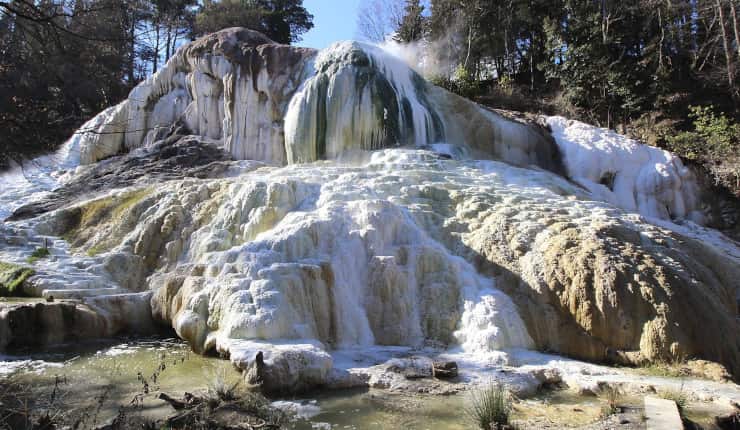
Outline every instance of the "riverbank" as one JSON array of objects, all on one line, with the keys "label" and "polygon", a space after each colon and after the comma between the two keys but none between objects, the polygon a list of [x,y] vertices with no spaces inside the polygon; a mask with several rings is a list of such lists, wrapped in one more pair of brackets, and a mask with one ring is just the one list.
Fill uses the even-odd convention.
[{"label": "riverbank", "polygon": [[[436,429],[454,430],[472,428],[467,412],[472,391],[490,381],[504,382],[508,389],[516,392],[518,382],[520,395],[514,402],[511,420],[521,428],[574,428],[581,429],[618,428],[628,430],[645,428],[641,400],[647,393],[659,396],[680,395],[685,399],[685,416],[704,429],[715,429],[713,417],[733,412],[732,401],[740,402],[740,388],[736,385],[692,378],[675,378],[640,374],[640,370],[603,367],[541,354],[514,352],[509,357],[522,362],[517,366],[495,366],[474,369],[460,360],[461,378],[448,382],[448,395],[430,394],[431,388],[441,382],[430,378],[417,379],[403,387],[399,385],[382,388],[314,391],[296,396],[271,399],[271,406],[291,417],[284,427],[298,429],[333,428],[373,429],[377,428]],[[228,360],[191,353],[187,345],[176,339],[153,338],[139,341],[104,341],[56,347],[44,352],[0,357],[0,374],[7,385],[10,380],[27,388],[27,394],[49,410],[63,410],[69,418],[84,411],[88,414],[88,424],[100,425],[111,422],[124,411],[141,420],[162,422],[176,412],[158,396],[163,393],[179,400],[187,393],[201,394],[215,391],[219,387],[234,387],[237,392],[247,393],[242,376]],[[552,375],[550,384],[540,384],[535,390],[521,391],[522,380],[543,370],[545,357],[562,370],[559,382]],[[618,409],[606,416],[604,411],[610,400],[608,386],[619,390]],[[542,364],[532,364],[538,356]],[[527,356],[531,364],[522,364]]]}]

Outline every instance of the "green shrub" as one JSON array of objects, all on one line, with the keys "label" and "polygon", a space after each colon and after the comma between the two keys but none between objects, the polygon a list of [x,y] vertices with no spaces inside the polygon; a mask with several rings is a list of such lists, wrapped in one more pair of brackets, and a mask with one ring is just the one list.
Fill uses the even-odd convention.
[{"label": "green shrub", "polygon": [[470,404],[466,412],[474,423],[482,430],[491,430],[503,428],[509,424],[510,417],[512,409],[512,397],[506,389],[504,385],[496,382],[497,383],[491,383],[478,391],[472,392],[470,396]]},{"label": "green shrub", "polygon": [[42,248],[36,248],[31,255],[27,260],[28,264],[32,264],[34,263],[40,259],[48,257],[50,253],[49,249],[45,247],[40,247]]},{"label": "green shrub", "polygon": [[511,96],[514,91],[514,83],[511,77],[507,75],[502,75],[498,80],[498,88],[501,93],[507,96]]},{"label": "green shrub", "polygon": [[710,106],[690,106],[689,117],[693,120],[692,125],[693,130],[679,133],[672,136],[666,136],[666,141],[670,149],[689,159],[699,159],[707,157],[717,158],[727,155],[735,151],[740,137],[740,124],[734,123],[723,114],[717,115]]},{"label": "green shrub", "polygon": [[463,97],[471,99],[481,94],[481,90],[479,82],[461,65],[459,65],[454,72],[452,77],[441,76],[439,75],[430,77],[429,81],[433,84]]},{"label": "green shrub", "polygon": [[718,184],[724,185],[736,192],[740,191],[740,123],[735,122],[723,114],[716,114],[713,108],[709,106],[690,106],[689,116],[692,120],[692,130],[665,136],[664,140],[668,149],[686,158],[700,162],[711,172]]},{"label": "green shrub", "polygon": [[622,393],[618,386],[611,385],[607,385],[601,390],[607,402],[602,409],[602,416],[607,417],[614,414],[620,412],[620,408],[619,403],[621,400]]}]

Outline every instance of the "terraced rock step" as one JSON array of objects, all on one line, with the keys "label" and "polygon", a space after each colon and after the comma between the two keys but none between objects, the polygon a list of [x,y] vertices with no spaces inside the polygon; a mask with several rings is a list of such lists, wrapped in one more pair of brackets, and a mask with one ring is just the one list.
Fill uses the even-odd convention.
[{"label": "terraced rock step", "polygon": [[647,430],[680,430],[684,428],[676,403],[672,400],[664,399],[652,396],[646,396],[644,400],[645,407],[646,425]]}]

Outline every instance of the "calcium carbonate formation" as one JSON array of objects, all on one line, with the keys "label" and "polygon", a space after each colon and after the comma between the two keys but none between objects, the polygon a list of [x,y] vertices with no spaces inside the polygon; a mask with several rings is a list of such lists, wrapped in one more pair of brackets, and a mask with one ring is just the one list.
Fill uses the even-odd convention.
[{"label": "calcium carbonate formation", "polygon": [[[734,242],[700,226],[705,220],[695,178],[674,155],[578,122],[548,117],[549,130],[502,116],[431,85],[402,62],[376,46],[344,41],[320,52],[278,45],[247,29],[227,29],[182,47],[162,70],[136,87],[126,101],[93,117],[56,155],[39,160],[36,167],[0,177],[8,192],[0,199],[9,208],[48,197],[47,191],[120,156],[125,160],[143,156],[178,127],[224,149],[232,158],[220,178],[186,177],[155,184],[143,177],[131,186],[92,193],[36,218],[3,226],[7,234],[0,244],[1,260],[21,261],[41,236],[64,237],[73,247],[58,239],[49,262],[42,262],[34,281],[39,295],[61,297],[109,296],[105,285],[116,287],[115,296],[148,294],[154,318],[168,323],[199,352],[220,351],[245,370],[261,350],[281,387],[306,387],[348,377],[335,369],[332,351],[394,346],[448,350],[481,356],[515,348],[548,349],[595,360],[617,357],[626,362],[665,359],[687,353],[706,356],[736,369],[739,365],[737,325],[732,312],[740,251]],[[704,294],[702,322],[685,306]],[[703,338],[707,329],[730,339],[712,346]],[[63,279],[74,274],[77,283],[66,289]],[[669,221],[685,220],[683,227]]]}]

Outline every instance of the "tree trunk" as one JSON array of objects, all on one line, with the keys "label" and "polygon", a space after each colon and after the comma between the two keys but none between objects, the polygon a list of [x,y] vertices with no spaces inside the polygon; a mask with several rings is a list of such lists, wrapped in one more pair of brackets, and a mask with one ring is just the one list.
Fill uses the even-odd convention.
[{"label": "tree trunk", "polygon": [[726,62],[727,76],[730,93],[733,99],[737,100],[737,88],[735,87],[734,76],[733,54],[731,51],[725,20],[724,12],[722,7],[721,0],[716,0],[716,5],[718,10],[721,33]]},{"label": "tree trunk", "polygon": [[464,63],[464,67],[466,71],[470,71],[468,69],[468,64],[470,57],[472,47],[472,43],[473,33],[472,24],[469,24],[468,35],[467,51]]},{"label": "tree trunk", "polygon": [[601,14],[602,20],[601,24],[602,36],[602,41],[603,45],[607,45],[609,40],[609,33],[610,21],[611,17],[607,10],[606,1],[601,1]]},{"label": "tree trunk", "polygon": [[738,21],[736,9],[735,0],[730,0],[730,6],[732,18],[736,46],[738,55],[738,59],[740,60],[740,25]]},{"label": "tree trunk", "polygon": [[663,61],[663,50],[665,35],[665,29],[663,23],[660,6],[657,11],[658,13],[658,20],[661,33],[659,44],[659,49],[658,54],[659,58],[658,65],[658,72],[662,72],[664,66]]},{"label": "tree trunk", "polygon": [[[136,83],[135,68],[136,56],[135,49],[136,43],[135,39],[136,37],[135,33],[136,25],[136,12],[134,8],[136,6],[131,5],[129,10],[126,11],[126,13],[130,14],[129,33],[129,39],[130,47],[129,45],[128,71],[127,69],[128,75],[129,84],[132,88]],[[124,4],[128,4],[127,2],[123,2]]]},{"label": "tree trunk", "polygon": [[160,24],[156,23],[154,24],[156,29],[155,34],[155,46],[153,60],[153,73],[156,73],[158,70],[158,65],[160,46],[160,30],[159,25]]},{"label": "tree trunk", "polygon": [[172,53],[171,51],[172,35],[172,27],[171,23],[168,22],[167,28],[166,39],[166,54],[165,61],[167,61],[170,57]]},{"label": "tree trunk", "polygon": [[530,30],[530,49],[529,47],[530,53],[530,90],[533,94],[535,85],[534,62],[534,33]]}]

